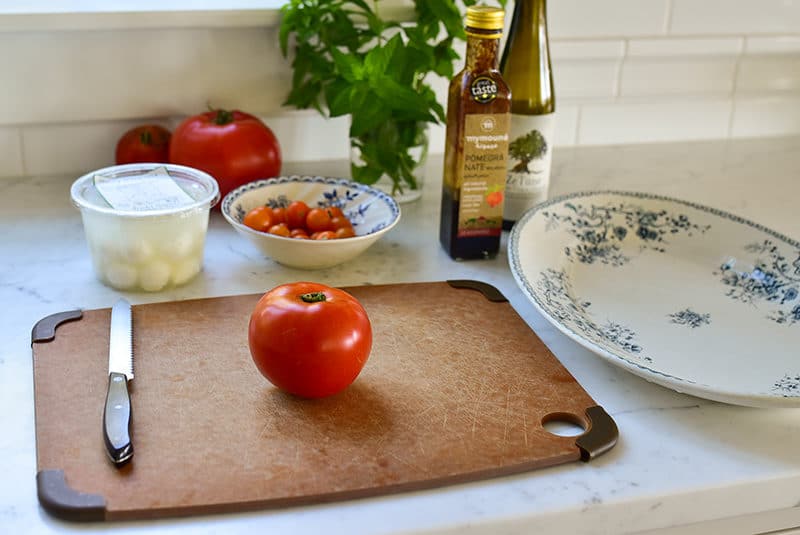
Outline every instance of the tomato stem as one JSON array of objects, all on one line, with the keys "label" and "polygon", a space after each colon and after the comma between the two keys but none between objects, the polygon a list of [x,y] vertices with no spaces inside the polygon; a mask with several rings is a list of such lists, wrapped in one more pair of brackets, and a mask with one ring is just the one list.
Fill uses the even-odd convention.
[{"label": "tomato stem", "polygon": [[322,302],[327,300],[326,295],[322,292],[311,292],[304,294],[300,295],[300,299],[305,302],[309,303]]},{"label": "tomato stem", "polygon": [[142,144],[147,146],[152,145],[153,141],[151,132],[148,130],[144,130],[140,135],[140,141]]},{"label": "tomato stem", "polygon": [[218,109],[214,118],[214,124],[222,126],[232,123],[234,120],[234,116],[233,112],[228,110]]}]

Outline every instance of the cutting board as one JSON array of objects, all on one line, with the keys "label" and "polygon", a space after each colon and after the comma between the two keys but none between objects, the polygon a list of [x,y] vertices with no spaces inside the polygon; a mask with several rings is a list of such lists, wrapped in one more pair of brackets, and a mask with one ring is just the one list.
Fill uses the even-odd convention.
[{"label": "cutting board", "polygon": [[[65,312],[42,319],[31,332],[34,370],[38,495],[43,507],[57,517],[74,520],[110,520],[177,516],[269,508],[365,497],[434,487],[527,471],[547,466],[590,459],[612,448],[618,433],[613,420],[589,396],[494,287],[470,280],[345,288],[362,302],[372,322],[374,342],[370,358],[357,380],[342,393],[319,400],[300,399],[278,391],[259,374],[248,352],[247,333],[248,320],[260,294],[138,305],[133,307],[135,376],[132,386],[134,460],[119,469],[109,462],[104,449],[101,423],[107,380],[110,309]],[[549,433],[542,424],[552,419],[569,421],[585,428],[580,436],[567,437]]]}]

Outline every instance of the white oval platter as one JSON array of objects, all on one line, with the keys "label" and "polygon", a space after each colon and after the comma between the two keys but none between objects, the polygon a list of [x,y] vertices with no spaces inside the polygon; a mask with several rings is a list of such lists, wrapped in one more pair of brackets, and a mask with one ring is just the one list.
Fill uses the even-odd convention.
[{"label": "white oval platter", "polygon": [[645,193],[607,191],[576,193],[554,198],[529,210],[510,232],[508,253],[514,279],[535,307],[562,332],[608,361],[650,381],[680,392],[727,403],[756,407],[800,407],[800,242],[738,216],[693,203]]}]

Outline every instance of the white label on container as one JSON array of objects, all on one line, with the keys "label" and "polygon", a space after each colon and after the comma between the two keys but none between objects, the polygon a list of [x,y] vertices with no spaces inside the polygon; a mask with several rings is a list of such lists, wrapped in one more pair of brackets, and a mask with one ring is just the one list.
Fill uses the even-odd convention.
[{"label": "white label on container", "polygon": [[554,120],[555,113],[540,115],[528,115],[512,114],[511,119],[508,169],[505,193],[504,220],[517,221],[527,209],[546,199],[549,186],[553,144]]},{"label": "white label on container", "polygon": [[179,186],[169,174],[165,167],[159,167],[145,174],[125,177],[111,177],[103,175],[95,175],[94,184],[98,192],[108,203],[112,208],[127,211],[148,211],[178,208],[192,204],[196,201]]}]

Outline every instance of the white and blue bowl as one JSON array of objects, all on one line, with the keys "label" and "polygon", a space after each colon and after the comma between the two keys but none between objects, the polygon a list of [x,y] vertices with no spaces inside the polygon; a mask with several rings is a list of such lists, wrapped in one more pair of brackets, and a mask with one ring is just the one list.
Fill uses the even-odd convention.
[{"label": "white and blue bowl", "polygon": [[[227,194],[221,203],[221,212],[234,229],[253,244],[266,256],[283,265],[303,269],[320,269],[334,266],[355,258],[378,240],[399,222],[401,213],[397,202],[389,195],[377,189],[345,179],[315,176],[284,176],[275,178],[260,180],[243,185]],[[355,237],[332,240],[308,240],[288,238],[257,231],[244,225],[243,220],[247,212],[258,206],[285,207],[294,201],[304,201],[310,208],[336,206],[340,207],[351,222],[356,233]]]}]

